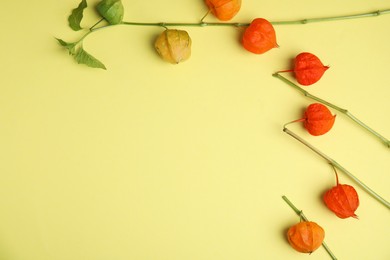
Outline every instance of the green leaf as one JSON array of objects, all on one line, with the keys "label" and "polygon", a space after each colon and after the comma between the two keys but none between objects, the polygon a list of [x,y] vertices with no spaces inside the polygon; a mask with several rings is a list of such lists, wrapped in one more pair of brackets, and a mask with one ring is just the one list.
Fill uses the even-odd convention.
[{"label": "green leaf", "polygon": [[73,9],[71,14],[68,18],[69,26],[75,31],[81,30],[82,29],[80,25],[81,21],[83,17],[83,12],[86,7],[87,7],[87,3],[86,0],[82,0],[78,6],[77,8]]},{"label": "green leaf", "polygon": [[80,47],[77,52],[74,56],[75,60],[80,64],[84,64],[90,67],[95,68],[99,68],[107,70],[103,63],[98,60],[88,53],[81,47]]},{"label": "green leaf", "polygon": [[66,48],[69,52],[69,54],[74,55],[75,55],[76,51],[76,48],[75,48],[77,44],[77,42],[71,43],[69,43],[61,39],[57,38],[56,39],[60,44],[62,46]]}]

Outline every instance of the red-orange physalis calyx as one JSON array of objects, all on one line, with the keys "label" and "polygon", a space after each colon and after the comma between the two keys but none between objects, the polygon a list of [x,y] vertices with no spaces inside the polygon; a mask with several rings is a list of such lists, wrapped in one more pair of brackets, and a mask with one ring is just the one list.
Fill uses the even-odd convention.
[{"label": "red-orange physalis calyx", "polygon": [[345,218],[352,217],[357,218],[355,212],[359,205],[359,200],[358,195],[356,191],[352,186],[344,184],[340,184],[338,180],[338,175],[335,169],[336,179],[336,186],[329,190],[325,193],[323,199],[327,207],[332,211],[340,218]]},{"label": "red-orange physalis calyx", "polygon": [[324,239],[325,235],[324,229],[315,222],[307,221],[303,221],[289,228],[287,233],[287,237],[288,241],[293,248],[299,252],[304,253],[311,253],[320,247]]},{"label": "red-orange physalis calyx", "polygon": [[266,52],[273,48],[279,47],[276,41],[276,34],[274,29],[271,23],[265,19],[261,18],[255,18],[251,23],[246,29],[243,35],[242,42],[245,49],[253,53],[257,54],[261,54]]},{"label": "red-orange physalis calyx", "polygon": [[324,73],[330,66],[324,66],[318,57],[313,54],[306,52],[304,52],[297,55],[294,61],[294,67],[293,71],[298,82],[302,85],[311,85],[315,83],[322,77]]},{"label": "red-orange physalis calyx", "polygon": [[241,7],[241,0],[205,0],[206,5],[209,7],[211,13],[216,16],[219,20],[223,21],[227,21],[233,18],[239,11]]},{"label": "red-orange physalis calyx", "polygon": [[335,120],[335,115],[332,115],[330,111],[326,106],[319,103],[314,103],[310,105],[309,105],[306,110],[304,114],[304,126],[308,131],[311,135],[317,136],[322,135],[326,133],[333,127]]}]

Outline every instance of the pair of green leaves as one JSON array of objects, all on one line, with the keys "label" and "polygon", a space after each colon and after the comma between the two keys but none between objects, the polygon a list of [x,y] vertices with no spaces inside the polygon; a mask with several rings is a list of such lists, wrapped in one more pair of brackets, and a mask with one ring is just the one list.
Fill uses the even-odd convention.
[{"label": "pair of green leaves", "polygon": [[[93,68],[97,68],[106,69],[105,65],[97,59],[83,49],[82,42],[85,37],[91,32],[91,30],[85,34],[79,41],[73,42],[67,42],[61,39],[56,38],[60,45],[66,48],[71,56],[73,56],[77,63],[86,65]],[[84,10],[88,7],[86,0],[82,0],[78,6],[78,7],[72,10],[71,14],[68,18],[69,25],[72,30],[77,31],[83,29],[81,26],[81,22],[83,18],[83,14]]]},{"label": "pair of green leaves", "polygon": [[77,63],[86,65],[93,68],[97,68],[106,69],[105,65],[97,59],[84,50],[81,44],[79,45],[81,46],[76,46],[80,43],[77,42],[69,43],[57,38],[57,41],[64,47],[68,50],[69,54],[73,56]]}]

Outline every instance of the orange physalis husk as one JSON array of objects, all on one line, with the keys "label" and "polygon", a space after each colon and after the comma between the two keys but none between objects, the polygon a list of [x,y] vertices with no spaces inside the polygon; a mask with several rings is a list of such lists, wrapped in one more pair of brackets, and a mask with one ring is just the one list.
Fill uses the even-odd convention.
[{"label": "orange physalis husk", "polygon": [[276,34],[274,29],[271,23],[265,19],[261,18],[255,18],[251,23],[246,29],[243,35],[242,39],[242,43],[245,49],[253,53],[257,54],[261,54],[266,52],[274,48],[278,47],[276,40]]},{"label": "orange physalis husk", "polygon": [[329,69],[329,66],[324,66],[318,57],[311,53],[306,52],[302,52],[295,57],[294,62],[294,69],[280,71],[278,72],[294,72],[296,78],[299,84],[307,86],[315,83],[320,80],[327,69]]},{"label": "orange physalis husk", "polygon": [[241,0],[205,0],[206,5],[208,6],[211,13],[216,16],[219,20],[223,21],[227,21],[232,19],[239,11],[241,7]]},{"label": "orange physalis husk", "polygon": [[324,239],[325,235],[324,229],[316,223],[311,221],[303,221],[291,227],[290,227],[287,233],[287,237],[288,241],[293,248],[297,251],[303,253],[311,253],[320,247]]},{"label": "orange physalis husk", "polygon": [[326,106],[319,103],[313,103],[307,107],[306,111],[305,111],[303,120],[304,122],[304,126],[308,131],[312,135],[317,136],[322,135],[326,133],[333,127],[335,120],[335,115],[332,115],[330,111]]},{"label": "orange physalis husk", "polygon": [[324,194],[323,199],[327,207],[336,214],[339,218],[345,219],[344,218],[352,217],[357,218],[355,212],[359,205],[359,199],[358,195],[356,191],[352,186],[344,184],[340,184],[338,180],[338,176],[335,170],[336,176],[336,186],[329,190]]},{"label": "orange physalis husk", "polygon": [[330,66],[324,66],[318,57],[313,54],[307,52],[303,52],[296,56],[294,63],[294,70],[295,76],[298,82],[302,85],[311,85],[315,83],[320,80],[324,73]]}]

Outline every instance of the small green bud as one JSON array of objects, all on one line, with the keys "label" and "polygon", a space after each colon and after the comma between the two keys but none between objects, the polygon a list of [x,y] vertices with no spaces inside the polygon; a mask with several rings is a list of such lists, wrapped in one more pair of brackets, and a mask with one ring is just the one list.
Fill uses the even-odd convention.
[{"label": "small green bud", "polygon": [[97,9],[101,16],[105,18],[112,25],[121,23],[123,19],[124,13],[124,8],[122,3],[121,0],[103,0],[97,5]]},{"label": "small green bud", "polygon": [[175,64],[186,60],[190,58],[191,52],[191,39],[187,32],[182,30],[167,29],[155,40],[155,48],[158,53],[162,59],[168,62]]}]

